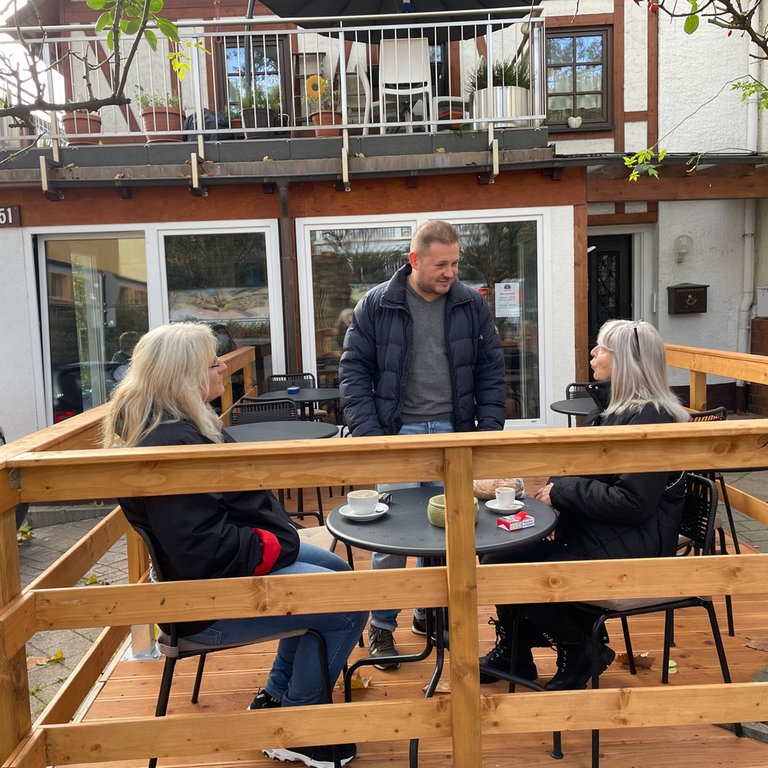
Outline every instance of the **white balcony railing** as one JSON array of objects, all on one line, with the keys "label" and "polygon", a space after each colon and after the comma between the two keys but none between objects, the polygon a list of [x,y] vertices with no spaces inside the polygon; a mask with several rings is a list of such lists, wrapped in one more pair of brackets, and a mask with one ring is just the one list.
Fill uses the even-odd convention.
[{"label": "white balcony railing", "polygon": [[[63,128],[63,112],[34,112],[35,127],[20,137],[11,120],[0,118],[0,149],[15,149],[30,143],[138,143],[173,140],[202,133],[207,140],[314,136],[318,99],[334,114],[339,126],[353,134],[399,133],[496,127],[519,128],[538,126],[545,120],[544,28],[542,19],[497,18],[461,23],[441,21],[438,15],[429,25],[395,24],[341,28],[274,29],[275,21],[235,19],[193,24],[180,23],[181,46],[169,46],[168,40],[161,37],[155,53],[143,42],[124,91],[131,104],[100,108],[100,136],[89,136],[92,125],[81,118],[75,127]],[[109,54],[105,41],[88,26],[47,28],[44,35],[27,30],[25,37],[40,62],[56,62],[37,71],[49,102],[107,98],[111,92]],[[5,105],[15,99],[33,99],[30,80],[20,83],[17,71],[24,75],[20,46],[11,39],[14,29],[0,36],[0,93],[6,94]],[[179,105],[187,123],[182,129],[155,124],[146,129],[141,115],[143,102],[162,104],[164,113]],[[179,50],[189,58],[190,69],[183,79],[176,77],[168,55]],[[504,80],[493,89],[475,90],[484,68]]]}]

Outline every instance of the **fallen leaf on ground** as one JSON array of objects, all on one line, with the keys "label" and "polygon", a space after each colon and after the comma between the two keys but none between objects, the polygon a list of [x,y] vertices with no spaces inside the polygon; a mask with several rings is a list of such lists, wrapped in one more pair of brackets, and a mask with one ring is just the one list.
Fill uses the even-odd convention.
[{"label": "fallen leaf on ground", "polygon": [[[365,678],[361,676],[359,672],[357,672],[350,681],[352,690],[369,688],[372,684],[372,678]],[[344,690],[343,678],[339,680],[338,687],[340,691]]]},{"label": "fallen leaf on ground", "polygon": [[[652,667],[652,665],[655,661],[655,657],[650,656],[648,652],[641,652],[643,653],[634,654],[634,661],[636,668],[643,668],[647,669]],[[628,655],[625,651],[621,653],[617,654],[617,660],[624,665],[629,665]]]},{"label": "fallen leaf on ground", "polygon": [[760,637],[756,638],[748,638],[747,647],[757,650],[768,652],[768,637]]},{"label": "fallen leaf on ground", "polygon": [[47,658],[39,656],[27,656],[27,669],[28,671],[37,666],[44,666],[47,662]]},{"label": "fallen leaf on ground", "polygon": [[[450,693],[450,681],[446,680],[442,680],[436,685],[435,693]],[[425,685],[422,690],[426,691],[429,685]]]}]

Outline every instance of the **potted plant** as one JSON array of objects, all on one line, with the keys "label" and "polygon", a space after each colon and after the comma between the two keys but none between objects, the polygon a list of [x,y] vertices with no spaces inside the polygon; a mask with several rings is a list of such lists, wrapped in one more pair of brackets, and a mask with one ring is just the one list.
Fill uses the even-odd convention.
[{"label": "potted plant", "polygon": [[68,145],[91,145],[99,143],[98,139],[93,137],[101,133],[102,120],[100,114],[96,112],[91,112],[86,109],[81,109],[66,112],[62,115],[61,122],[63,132],[67,137]]},{"label": "potted plant", "polygon": [[[487,60],[482,56],[474,71],[468,76],[467,85],[471,93],[470,103],[473,116],[477,118],[504,118],[530,114],[530,103],[529,98],[530,84],[529,63],[527,55],[517,59],[498,60],[492,66],[490,72],[490,83]],[[517,126],[526,124],[520,121],[496,122],[497,125]],[[480,124],[475,127],[484,127]]]},{"label": "potted plant", "polygon": [[148,92],[140,86],[136,89],[136,101],[139,106],[146,136],[148,142],[169,142],[182,141],[183,112],[178,94],[167,94],[162,95]]},{"label": "potted plant", "polygon": [[[238,100],[234,109],[239,110],[243,127],[252,129],[257,128],[281,128],[285,126],[287,116],[283,114],[280,99],[280,91],[279,84],[275,84],[272,88],[267,88],[265,83],[250,83],[242,80],[239,91]],[[274,138],[285,134],[280,131],[260,131],[250,134],[265,138]],[[246,129],[246,138],[249,134]]]},{"label": "potted plant", "polygon": [[[317,74],[308,77],[305,84],[305,99],[309,118],[313,125],[319,126],[324,125],[337,125],[343,122],[342,118],[339,91],[334,89],[332,83],[327,79]],[[337,136],[341,133],[340,129],[332,129],[324,128],[315,130],[315,136]]]}]

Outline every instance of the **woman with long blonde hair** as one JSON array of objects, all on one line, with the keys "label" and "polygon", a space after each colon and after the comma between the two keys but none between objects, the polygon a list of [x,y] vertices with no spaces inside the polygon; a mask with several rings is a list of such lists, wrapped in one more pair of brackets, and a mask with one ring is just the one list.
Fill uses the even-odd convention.
[{"label": "woman with long blonde hair", "polygon": [[[277,498],[270,491],[241,491],[120,498],[121,507],[132,526],[149,531],[157,544],[161,570],[172,580],[207,579],[273,574],[317,573],[350,570],[347,563],[331,552],[299,540],[297,530]],[[116,387],[102,426],[104,447],[167,446],[232,442],[209,403],[223,394],[223,374],[227,368],[216,355],[216,339],[210,328],[203,324],[183,323],[159,327],[142,336],[135,349],[126,378]],[[360,636],[368,614],[341,612],[231,619],[181,623],[180,634],[188,640],[213,647],[251,641],[297,632],[281,639],[265,687],[258,692],[248,709],[317,704],[324,701],[321,671],[316,661],[315,639],[300,631],[311,630],[321,633],[326,643],[330,679],[334,682]],[[309,746],[265,750],[265,755],[284,761],[297,761],[313,768],[333,768],[332,747]],[[338,745],[340,761],[345,764],[355,756],[355,744]]]}]

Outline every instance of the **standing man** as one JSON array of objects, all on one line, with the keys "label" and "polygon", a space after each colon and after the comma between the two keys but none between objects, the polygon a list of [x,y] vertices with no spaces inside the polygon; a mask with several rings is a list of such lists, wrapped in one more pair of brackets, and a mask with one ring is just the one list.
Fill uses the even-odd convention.
[{"label": "standing man", "polygon": [[[505,419],[504,363],[498,334],[484,296],[457,280],[459,257],[459,234],[448,222],[432,220],[419,227],[412,238],[408,264],[400,268],[390,280],[371,289],[356,307],[346,337],[340,363],[340,392],[346,420],[353,436],[439,433],[502,430]],[[369,649],[372,656],[397,656],[393,635],[399,610],[372,611],[369,629]],[[406,557],[372,553],[372,569],[405,567]],[[412,629],[416,634],[426,634],[422,611],[415,611]],[[381,669],[398,669],[397,660],[374,665]]]}]

